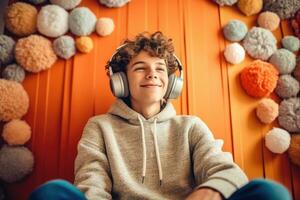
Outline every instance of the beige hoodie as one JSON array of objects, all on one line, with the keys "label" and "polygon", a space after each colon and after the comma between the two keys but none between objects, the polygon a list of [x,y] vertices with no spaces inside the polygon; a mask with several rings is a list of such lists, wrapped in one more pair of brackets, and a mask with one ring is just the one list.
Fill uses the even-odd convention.
[{"label": "beige hoodie", "polygon": [[238,166],[233,163],[231,154],[223,152],[206,125],[198,117],[177,115],[171,103],[167,104],[161,112],[151,118],[147,119],[127,106],[122,100],[118,99],[112,106],[107,114],[96,116],[90,119],[84,129],[82,137],[78,145],[78,154],[75,163],[75,185],[91,200],[122,199],[151,199],[155,200],[170,199],[183,199],[194,190],[201,187],[209,187],[219,191],[226,199],[235,191],[247,182],[247,178]]}]

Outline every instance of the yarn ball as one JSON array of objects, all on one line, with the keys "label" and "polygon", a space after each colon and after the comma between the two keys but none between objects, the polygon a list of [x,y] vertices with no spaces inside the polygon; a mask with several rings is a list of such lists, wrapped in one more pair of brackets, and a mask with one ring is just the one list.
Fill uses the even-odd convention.
[{"label": "yarn ball", "polygon": [[296,56],[291,52],[285,49],[278,49],[271,57],[269,61],[272,64],[277,68],[280,74],[289,74],[295,69],[296,65]]},{"label": "yarn ball", "polygon": [[55,51],[56,55],[62,58],[67,59],[71,58],[76,52],[75,42],[73,38],[65,35],[60,37],[55,40],[54,39],[53,45],[54,53]]},{"label": "yarn ball", "polygon": [[265,144],[266,146],[271,152],[280,154],[285,152],[289,147],[291,138],[289,133],[285,130],[280,128],[274,128],[268,132],[265,137]]},{"label": "yarn ball", "polygon": [[35,5],[43,4],[47,2],[47,0],[25,0],[28,2]]},{"label": "yarn ball", "polygon": [[269,30],[272,31],[276,30],[279,26],[280,22],[280,18],[279,17],[276,13],[267,11],[260,13],[257,20],[258,25],[261,27]]},{"label": "yarn ball", "polygon": [[300,166],[300,134],[293,134],[291,137],[291,141],[290,146],[288,150],[288,153],[290,158],[293,164],[294,163],[296,165]]},{"label": "yarn ball", "polygon": [[123,6],[131,0],[99,0],[99,2],[107,7],[121,7]]},{"label": "yarn ball", "polygon": [[87,53],[90,52],[93,48],[93,41],[90,37],[84,36],[77,38],[76,41],[76,46],[79,51],[83,53]]},{"label": "yarn ball", "polygon": [[282,40],[281,42],[283,47],[288,50],[292,52],[295,52],[299,50],[300,46],[300,42],[298,38],[294,36],[285,36]]},{"label": "yarn ball", "polygon": [[6,79],[7,80],[16,81],[22,83],[25,78],[25,71],[20,65],[16,64],[11,64],[7,66],[6,66],[2,72],[2,78]]},{"label": "yarn ball", "polygon": [[238,0],[215,0],[213,1],[221,6],[231,6],[235,4]]},{"label": "yarn ball", "polygon": [[263,10],[267,11],[271,11],[277,13],[281,19],[287,19],[293,17],[295,14],[300,8],[300,1],[298,0],[264,0],[264,6]]},{"label": "yarn ball", "polygon": [[253,27],[247,34],[244,40],[243,41],[243,45],[247,53],[252,57],[256,59],[267,60],[277,49],[277,44],[276,46],[277,41],[272,32],[266,29],[258,27]]},{"label": "yarn ball", "polygon": [[243,47],[238,43],[231,43],[233,44],[229,44],[225,49],[224,54],[226,60],[230,63],[234,64],[238,64],[242,62],[244,60],[245,56],[245,51]]},{"label": "yarn ball", "polygon": [[33,171],[34,159],[32,152],[27,148],[25,147],[12,147],[5,145],[1,148],[0,153],[0,164],[1,168],[0,173],[0,179],[1,179],[6,182],[11,183],[18,181],[22,179],[27,175]]},{"label": "yarn ball", "polygon": [[64,34],[68,31],[68,16],[69,16],[67,11],[59,6],[55,5],[49,5],[42,7],[42,8],[39,13],[37,19],[37,27],[39,32],[44,35],[50,37],[56,37],[60,36]]},{"label": "yarn ball", "polygon": [[15,53],[16,61],[23,67],[28,71],[33,72],[39,72],[43,70],[49,69],[55,62],[57,60],[57,56],[55,54],[50,41],[46,38],[42,36],[36,35],[32,35],[25,38],[19,39],[16,45],[15,49]]},{"label": "yarn ball", "polygon": [[74,8],[80,4],[82,0],[66,0],[68,1],[64,0],[50,0],[51,3],[54,4],[58,5],[63,8],[67,10],[70,10]]},{"label": "yarn ball", "polygon": [[9,121],[13,119],[18,119],[20,118],[27,113],[29,105],[29,98],[27,92],[26,92],[21,84],[17,82],[13,81],[9,81],[4,79],[0,79],[0,121]]},{"label": "yarn ball", "polygon": [[95,30],[96,22],[96,17],[92,11],[89,8],[85,7],[79,7],[74,9],[73,9],[69,15],[69,25],[70,31],[74,34],[78,36],[86,36],[90,34]]},{"label": "yarn ball", "polygon": [[238,5],[239,10],[247,16],[253,15],[258,13],[262,10],[263,6],[263,0],[239,0],[237,5]]},{"label": "yarn ball", "polygon": [[294,32],[294,36],[295,34],[299,39],[300,37],[300,10],[295,14],[294,18],[291,19],[290,23]]},{"label": "yarn ball", "polygon": [[279,113],[279,105],[273,100],[268,98],[264,98],[264,99],[260,101],[256,109],[256,114],[259,120],[263,123],[268,124],[275,120]]},{"label": "yarn ball", "polygon": [[13,55],[15,44],[14,40],[10,37],[5,35],[0,35],[0,66],[3,65],[10,63],[13,59],[14,56]]},{"label": "yarn ball", "polygon": [[107,18],[103,17],[97,20],[96,27],[96,32],[101,36],[107,36],[111,34],[113,32],[115,25],[114,26],[114,22],[111,18]]},{"label": "yarn ball", "polygon": [[37,16],[38,12],[36,8],[33,6],[27,3],[22,2],[18,2],[12,4],[7,8],[4,16],[5,20],[5,25],[8,30],[16,35],[21,37],[29,35],[37,31],[36,30]]},{"label": "yarn ball", "polygon": [[298,93],[300,89],[299,83],[295,78],[288,74],[284,75],[281,75],[278,80],[277,85],[275,89],[275,91],[279,97],[284,98],[288,98],[297,96]]},{"label": "yarn ball", "polygon": [[30,139],[31,135],[31,128],[25,121],[17,119],[16,120],[12,120],[4,125],[3,130],[2,136],[5,141],[10,145],[23,145]]},{"label": "yarn ball", "polygon": [[300,106],[300,98],[296,97],[288,99],[286,99],[281,102],[279,108],[279,114],[278,119],[279,125],[285,129],[290,132],[299,132],[300,130],[300,112],[299,114]]},{"label": "yarn ball", "polygon": [[293,72],[294,77],[299,81],[300,81],[300,56],[297,56],[296,59],[296,66]]},{"label": "yarn ball", "polygon": [[241,41],[246,36],[248,29],[245,23],[239,20],[230,20],[223,28],[223,33],[225,38],[230,41],[235,42]]},{"label": "yarn ball", "polygon": [[269,63],[259,60],[255,60],[243,69],[240,75],[240,79],[242,87],[243,87],[247,94],[253,97],[259,97],[257,98],[269,96],[268,95],[275,89],[277,83],[278,77],[278,72],[274,66],[273,66]]}]

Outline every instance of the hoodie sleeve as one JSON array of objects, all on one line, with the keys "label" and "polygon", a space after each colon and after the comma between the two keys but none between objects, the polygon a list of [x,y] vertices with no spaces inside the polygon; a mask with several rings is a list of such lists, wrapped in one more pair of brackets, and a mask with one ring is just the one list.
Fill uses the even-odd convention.
[{"label": "hoodie sleeve", "polygon": [[92,200],[100,199],[107,200],[111,200],[112,198],[111,193],[112,185],[110,168],[106,154],[105,147],[102,135],[96,123],[91,120],[89,120],[85,127],[81,138],[78,144],[78,153],[75,162],[75,179],[74,183],[85,195],[87,199]]},{"label": "hoodie sleeve", "polygon": [[226,198],[227,198],[240,187],[247,183],[248,180],[245,174],[233,161],[231,153],[227,152],[223,152],[217,143],[208,127],[198,118],[196,118],[196,121],[192,130],[190,133],[190,140],[193,163],[194,174],[197,186],[196,189],[204,187],[208,187],[218,191]]}]

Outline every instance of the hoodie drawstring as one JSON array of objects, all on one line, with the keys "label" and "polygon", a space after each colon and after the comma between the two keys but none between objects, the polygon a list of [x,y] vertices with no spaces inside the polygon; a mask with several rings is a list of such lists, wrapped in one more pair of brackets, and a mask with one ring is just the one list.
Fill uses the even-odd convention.
[{"label": "hoodie drawstring", "polygon": [[[156,125],[157,121],[157,118],[155,118],[154,121],[154,130],[153,132],[154,142],[156,157],[158,168],[159,174],[160,186],[162,183],[163,175],[162,170],[160,156],[157,140],[157,129]],[[146,173],[146,164],[147,156],[146,147],[145,134],[143,122],[140,116],[138,114],[138,117],[142,131],[142,138],[143,156],[143,161],[142,178],[142,183],[144,183],[144,181]]]}]

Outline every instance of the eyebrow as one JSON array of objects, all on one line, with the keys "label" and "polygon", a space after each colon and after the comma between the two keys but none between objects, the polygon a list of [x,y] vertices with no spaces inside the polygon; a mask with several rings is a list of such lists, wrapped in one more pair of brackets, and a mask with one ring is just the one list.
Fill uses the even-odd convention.
[{"label": "eyebrow", "polygon": [[[145,64],[145,62],[143,61],[138,61],[134,63],[130,66],[133,67],[134,65],[141,64]],[[154,64],[161,65],[165,66],[167,65],[163,62],[159,62],[161,61],[157,62]]]}]

